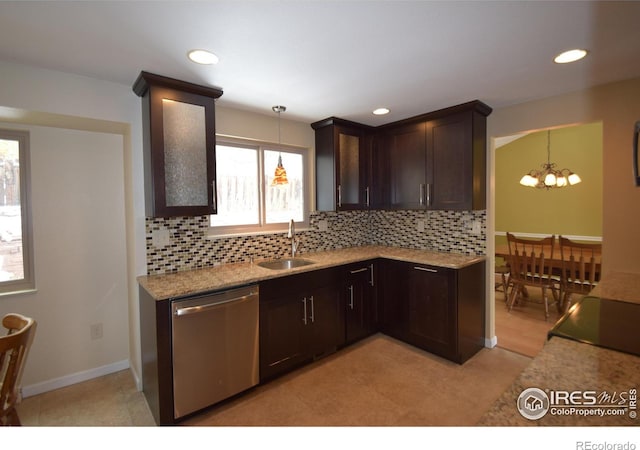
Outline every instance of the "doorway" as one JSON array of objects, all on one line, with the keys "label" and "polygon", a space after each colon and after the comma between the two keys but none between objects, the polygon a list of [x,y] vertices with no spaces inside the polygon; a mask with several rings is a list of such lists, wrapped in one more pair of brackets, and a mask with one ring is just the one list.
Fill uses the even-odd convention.
[{"label": "doorway", "polygon": [[[584,241],[602,241],[602,188],[603,184],[602,165],[602,122],[577,125],[562,126],[494,138],[493,155],[495,163],[494,181],[495,215],[492,243],[486,247],[493,253],[495,246],[506,245],[506,231],[524,237],[537,238],[554,234]],[[541,294],[532,289],[530,302],[507,313],[503,292],[494,292],[494,323],[498,346],[530,356],[535,356],[544,344],[547,332],[560,316],[555,312],[546,322],[540,301]],[[581,177],[582,183],[561,188],[533,188],[520,185],[520,178],[533,169],[541,169],[541,164],[549,161],[556,164],[556,169],[567,168]]]}]

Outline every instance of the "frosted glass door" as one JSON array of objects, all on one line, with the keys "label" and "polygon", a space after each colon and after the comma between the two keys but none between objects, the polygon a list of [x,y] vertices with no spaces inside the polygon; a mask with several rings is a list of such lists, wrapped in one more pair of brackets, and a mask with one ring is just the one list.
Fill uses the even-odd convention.
[{"label": "frosted glass door", "polygon": [[205,106],[185,103],[167,99],[162,99],[164,150],[165,192],[167,207],[182,206],[198,206],[207,205],[208,200],[207,158]]},{"label": "frosted glass door", "polygon": [[360,200],[360,144],[358,136],[340,133],[339,138],[339,187],[340,189],[338,202],[340,207],[344,204],[358,204]]}]

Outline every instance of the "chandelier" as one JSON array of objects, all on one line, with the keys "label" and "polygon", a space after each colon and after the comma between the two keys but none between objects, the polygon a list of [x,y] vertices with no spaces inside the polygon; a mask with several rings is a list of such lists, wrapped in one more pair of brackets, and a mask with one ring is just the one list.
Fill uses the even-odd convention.
[{"label": "chandelier", "polygon": [[565,168],[558,170],[555,163],[550,162],[550,130],[547,131],[547,162],[541,165],[542,170],[533,169],[521,178],[520,184],[527,187],[543,188],[547,189],[554,188],[559,188],[574,185],[582,181],[578,175]]}]

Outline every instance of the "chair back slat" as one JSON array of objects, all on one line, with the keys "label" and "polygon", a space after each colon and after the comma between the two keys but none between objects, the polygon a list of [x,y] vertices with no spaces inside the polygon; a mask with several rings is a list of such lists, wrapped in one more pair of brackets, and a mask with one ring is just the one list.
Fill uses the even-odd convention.
[{"label": "chair back slat", "polygon": [[602,243],[585,243],[573,241],[565,237],[561,236],[559,238],[562,261],[562,274],[561,276],[562,288],[565,293],[587,294],[596,286],[600,279],[601,267],[601,255]]},{"label": "chair back slat", "polygon": [[555,235],[541,239],[537,239],[519,238],[510,233],[506,233],[509,246],[510,264],[513,269],[510,274],[515,280],[519,280],[534,285],[548,285],[553,268],[551,262],[553,258]]}]

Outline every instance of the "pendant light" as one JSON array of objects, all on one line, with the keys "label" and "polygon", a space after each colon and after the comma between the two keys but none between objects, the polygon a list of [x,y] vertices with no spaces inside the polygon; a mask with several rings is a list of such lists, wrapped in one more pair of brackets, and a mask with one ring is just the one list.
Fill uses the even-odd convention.
[{"label": "pendant light", "polygon": [[565,168],[560,170],[555,169],[556,164],[550,162],[550,130],[547,131],[547,162],[541,165],[542,170],[533,169],[520,180],[520,184],[527,187],[543,188],[547,189],[564,187],[574,185],[582,181],[578,175]]},{"label": "pendant light", "polygon": [[[272,187],[286,185],[288,184],[288,181],[286,171],[282,163],[282,157],[280,152],[278,159],[278,163],[275,169],[274,178],[271,184]],[[280,116],[282,112],[286,111],[286,106],[277,105],[272,107],[272,110],[278,114],[278,141],[279,147],[281,144],[281,131]]]}]

